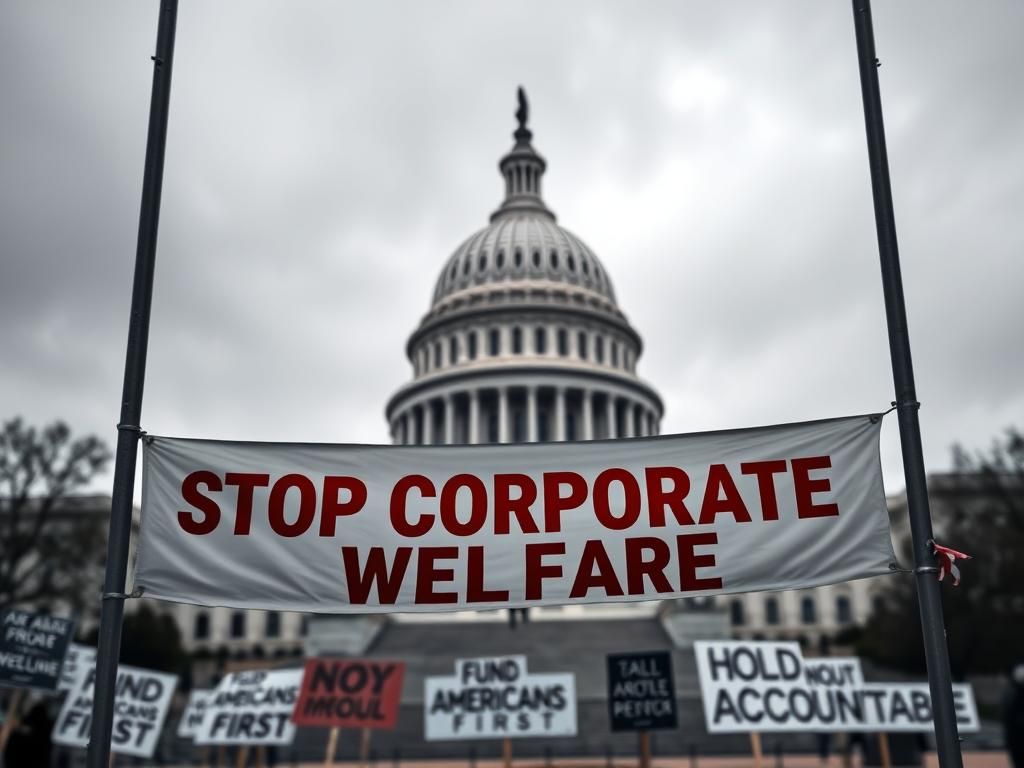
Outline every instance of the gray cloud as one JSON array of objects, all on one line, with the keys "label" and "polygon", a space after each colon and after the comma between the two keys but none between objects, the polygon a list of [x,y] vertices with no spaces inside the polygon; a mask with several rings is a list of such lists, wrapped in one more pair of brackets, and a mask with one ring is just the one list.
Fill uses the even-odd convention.
[{"label": "gray cloud", "polygon": [[[376,4],[183,2],[180,13],[144,422],[152,432],[247,439],[384,442],[383,402],[409,375],[404,342],[424,311],[443,260],[499,203],[497,159],[509,147],[515,85],[528,86],[536,146],[549,160],[545,195],[562,222],[595,248],[613,276],[621,304],[647,341],[641,371],[666,397],[666,432],[805,419],[885,408],[892,396],[850,9],[843,3],[411,3]],[[59,416],[113,440],[120,390],[156,19],[155,3],[41,4],[25,0],[0,7],[0,243],[0,397],[6,413],[43,421]],[[1024,8],[1009,1],[970,5],[915,2],[879,5],[875,17],[897,213],[928,466],[942,469],[954,440],[980,446],[1007,424],[1024,422],[1024,357],[1020,353],[1024,178],[1024,109],[1014,86],[1024,58],[1017,40]],[[884,432],[885,477],[893,489],[902,484],[895,424]]]}]

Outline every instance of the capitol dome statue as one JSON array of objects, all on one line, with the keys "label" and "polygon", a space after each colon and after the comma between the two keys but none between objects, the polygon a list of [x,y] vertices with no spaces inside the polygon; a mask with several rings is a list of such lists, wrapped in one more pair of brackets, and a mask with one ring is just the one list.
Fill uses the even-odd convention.
[{"label": "capitol dome statue", "polygon": [[393,443],[406,445],[468,444],[578,440],[658,435],[664,405],[656,391],[635,374],[643,342],[618,306],[610,277],[588,245],[559,224],[540,194],[546,161],[532,146],[526,97],[520,87],[514,147],[498,162],[506,196],[485,227],[468,237],[447,260],[437,281],[430,309],[407,341],[406,353],[413,367],[413,378],[393,395],[385,408]]}]

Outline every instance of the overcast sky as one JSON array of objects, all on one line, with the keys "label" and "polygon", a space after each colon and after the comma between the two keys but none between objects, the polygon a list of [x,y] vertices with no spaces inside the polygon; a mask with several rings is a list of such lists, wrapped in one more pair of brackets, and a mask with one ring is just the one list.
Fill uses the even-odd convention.
[{"label": "overcast sky", "polygon": [[[151,433],[233,439],[382,443],[389,440],[382,410],[389,395],[412,375],[403,344],[427,308],[437,273],[456,245],[485,222],[504,191],[495,163],[511,147],[517,84],[529,92],[534,145],[549,161],[544,195],[562,224],[580,235],[607,265],[624,311],[646,341],[638,371],[664,395],[666,433],[804,420],[886,409],[893,398],[851,12],[848,2],[285,2],[181,1],[143,422]],[[81,3],[7,2],[0,9],[0,413],[40,424],[58,418],[114,442],[118,417],[157,19],[157,0]],[[1023,3],[912,2],[877,2],[874,22],[927,467],[946,469],[952,442],[983,448],[1008,425],[1024,426],[1024,194]],[[903,487],[896,421],[890,417],[882,436],[887,489]]]}]

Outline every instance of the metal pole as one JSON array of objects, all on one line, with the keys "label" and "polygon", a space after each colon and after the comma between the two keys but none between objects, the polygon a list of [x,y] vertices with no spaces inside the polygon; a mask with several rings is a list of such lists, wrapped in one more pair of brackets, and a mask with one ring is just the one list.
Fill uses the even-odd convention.
[{"label": "metal pole", "polygon": [[951,678],[935,558],[931,545],[933,534],[928,499],[910,345],[900,267],[877,69],[879,65],[875,52],[870,0],[853,0],[853,8],[876,223],[898,418],[903,458],[921,623],[933,710],[938,758],[941,768],[963,768],[952,695]]},{"label": "metal pole", "polygon": [[160,8],[145,162],[120,418],[117,440],[111,511],[98,643],[90,742],[87,760],[87,768],[108,768],[115,687],[119,655],[130,539],[135,475],[146,360],[165,148],[178,0],[161,0]]}]

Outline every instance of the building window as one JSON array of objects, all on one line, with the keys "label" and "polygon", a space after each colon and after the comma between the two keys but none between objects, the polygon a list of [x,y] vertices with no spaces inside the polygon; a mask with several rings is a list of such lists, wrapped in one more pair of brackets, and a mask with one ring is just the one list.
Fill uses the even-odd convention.
[{"label": "building window", "polygon": [[588,262],[585,258],[581,257],[581,264],[584,275],[589,275],[589,266]]},{"label": "building window", "polygon": [[468,275],[471,265],[471,257],[467,255],[465,260],[463,264],[463,274]]},{"label": "building window", "polygon": [[595,358],[598,364],[604,364],[604,352],[605,348],[604,343],[604,339],[602,336],[598,336],[595,340]]},{"label": "building window", "polygon": [[541,442],[546,442],[552,440],[552,434],[551,436],[549,413],[546,408],[541,408],[538,414],[538,440]]},{"label": "building window", "polygon": [[434,367],[439,368],[442,363],[442,357],[443,349],[440,340],[434,344]]},{"label": "building window", "polygon": [[475,331],[470,331],[467,337],[468,355],[470,360],[476,359],[477,355],[477,335]]},{"label": "building window", "polygon": [[497,409],[496,407],[489,411],[487,427],[489,443],[499,443],[500,439],[499,426],[499,421]]},{"label": "building window", "polygon": [[265,619],[265,636],[268,638],[276,638],[280,636],[281,632],[281,617],[279,612],[275,611],[271,611],[266,614]]},{"label": "building window", "polygon": [[780,622],[779,606],[777,598],[773,597],[769,597],[765,599],[765,622],[769,625],[778,625]]},{"label": "building window", "polygon": [[611,365],[614,367],[618,367],[619,363],[619,348],[618,343],[613,341],[610,346],[611,354]]},{"label": "building window", "polygon": [[575,258],[570,254],[567,257],[567,261],[568,267],[570,271],[575,272],[576,268]]},{"label": "building window", "polygon": [[533,251],[533,260],[534,266],[539,268],[541,265],[541,255],[539,251]]},{"label": "building window", "polygon": [[504,263],[504,251],[498,251],[496,258],[496,265],[499,269],[503,267]]},{"label": "building window", "polygon": [[817,623],[816,606],[813,598],[808,596],[801,599],[801,622],[804,624],[811,625]]},{"label": "building window", "polygon": [[577,423],[575,413],[569,411],[566,415],[566,440],[572,441],[577,439]]},{"label": "building window", "polygon": [[308,616],[303,615],[300,620],[299,632],[300,636],[305,637],[308,633],[308,624],[309,626]]},{"label": "building window", "polygon": [[557,337],[558,351],[559,355],[563,357],[568,356],[569,352],[568,347],[568,332],[563,328],[559,328],[557,332]]},{"label": "building window", "polygon": [[449,356],[450,364],[456,364],[458,357],[458,340],[456,336],[452,336],[449,340]]},{"label": "building window", "polygon": [[556,251],[552,250],[550,253],[550,261],[552,269],[557,269],[559,265],[558,255]]},{"label": "building window", "polygon": [[743,626],[745,623],[745,616],[744,605],[741,600],[736,599],[730,602],[730,619],[732,626]]},{"label": "building window", "polygon": [[852,609],[850,600],[846,595],[841,595],[836,597],[836,620],[839,625],[848,625],[853,622]]},{"label": "building window", "polygon": [[236,611],[231,615],[230,628],[230,636],[233,638],[243,638],[246,633],[246,614],[242,611]]},{"label": "building window", "polygon": [[580,331],[577,338],[578,348],[578,355],[582,360],[586,360],[588,357],[588,348],[586,332]]},{"label": "building window", "polygon": [[489,330],[489,354],[492,356],[496,356],[500,354],[500,332],[497,328]]},{"label": "building window", "polygon": [[486,253],[481,253],[479,257],[478,268],[481,272],[486,270],[487,262],[487,258]]},{"label": "building window", "polygon": [[513,328],[512,333],[512,354],[522,354],[523,339],[522,338],[522,330],[519,326]]},{"label": "building window", "polygon": [[522,264],[522,252],[517,249],[514,254],[514,259],[515,267],[519,268]]},{"label": "building window", "polygon": [[210,618],[208,612],[202,611],[195,616],[193,636],[195,640],[204,640],[210,638]]},{"label": "building window", "polygon": [[537,327],[535,330],[534,347],[535,345],[535,353],[539,355],[544,355],[547,351],[547,335],[545,327]]}]

